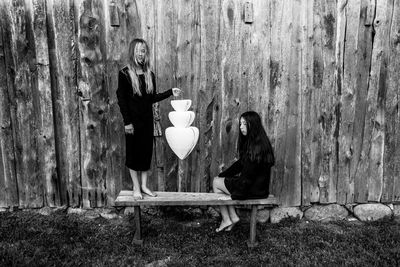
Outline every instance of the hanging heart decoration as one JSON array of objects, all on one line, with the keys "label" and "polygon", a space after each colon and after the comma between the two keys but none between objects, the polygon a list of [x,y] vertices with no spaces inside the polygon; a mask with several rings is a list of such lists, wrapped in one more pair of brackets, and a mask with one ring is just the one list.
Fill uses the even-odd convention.
[{"label": "hanging heart decoration", "polygon": [[199,135],[199,131],[197,127],[180,128],[172,127],[168,127],[165,132],[166,138],[169,145],[173,151],[180,159],[184,159],[191,153],[195,146],[198,140]]},{"label": "hanging heart decoration", "polygon": [[196,145],[199,137],[199,132],[198,128],[189,126],[193,123],[196,114],[192,111],[188,111],[191,105],[191,100],[187,99],[181,100],[172,100],[171,103],[175,111],[170,112],[168,115],[170,120],[175,127],[168,127],[165,131],[165,135],[168,143],[171,148],[176,155],[182,160],[186,158],[192,151]]}]

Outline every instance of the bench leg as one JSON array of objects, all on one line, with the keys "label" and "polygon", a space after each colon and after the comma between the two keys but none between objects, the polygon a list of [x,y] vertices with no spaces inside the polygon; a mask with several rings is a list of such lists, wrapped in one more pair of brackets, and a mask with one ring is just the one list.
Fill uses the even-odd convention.
[{"label": "bench leg", "polygon": [[250,238],[247,243],[247,244],[249,248],[253,248],[258,246],[258,242],[256,242],[256,228],[257,222],[256,218],[257,214],[257,205],[252,205],[251,215],[250,222]]},{"label": "bench leg", "polygon": [[132,243],[136,245],[143,245],[143,241],[141,235],[141,219],[140,206],[134,206],[134,210],[135,228],[135,232],[134,237]]}]

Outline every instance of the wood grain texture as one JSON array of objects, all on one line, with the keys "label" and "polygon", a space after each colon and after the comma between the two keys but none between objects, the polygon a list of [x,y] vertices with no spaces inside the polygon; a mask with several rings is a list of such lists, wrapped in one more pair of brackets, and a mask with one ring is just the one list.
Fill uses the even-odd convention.
[{"label": "wood grain texture", "polygon": [[[176,11],[178,7],[176,1],[168,0],[170,1],[158,1],[156,4],[156,22],[157,20],[155,48],[156,62],[155,68],[156,70],[157,87],[160,92],[170,88],[177,87],[176,71],[178,62],[177,61],[176,47],[177,41],[177,35],[178,15]],[[178,163],[178,159],[167,144],[164,136],[163,139],[166,144],[162,147],[164,158],[165,190],[170,191],[177,191]],[[161,125],[162,129],[164,130],[171,125],[168,119],[168,113],[173,110],[167,99],[166,100],[160,103]]]},{"label": "wood grain texture", "polygon": [[[319,151],[315,154],[316,166],[319,171],[318,184],[320,191],[320,197],[319,201],[322,203],[335,203],[337,191],[337,148],[336,146],[338,123],[336,111],[338,105],[337,92],[335,85],[335,41],[337,37],[337,3],[330,1],[323,1],[319,7],[316,6],[315,14],[318,13],[319,21],[321,28],[321,61],[319,65],[314,62],[314,69],[313,80],[315,86],[319,85],[321,88],[317,94],[316,103],[318,107],[317,116],[317,122],[319,131],[318,136],[320,138]],[[325,187],[321,187],[324,183]]]},{"label": "wood grain texture", "polygon": [[71,1],[52,1],[48,0],[46,3],[47,13],[47,29],[51,83],[53,107],[53,114],[55,126],[56,156],[59,180],[58,185],[61,205],[68,204],[73,207],[81,205],[80,162],[79,119],[77,80],[77,63],[78,53],[76,44],[74,19],[75,15],[74,8],[74,3]]},{"label": "wood grain texture", "polygon": [[16,168],[18,187],[19,207],[28,208],[42,207],[44,203],[43,198],[43,182],[41,179],[41,171],[39,161],[39,147],[37,138],[39,129],[38,122],[38,101],[37,86],[35,83],[35,71],[36,52],[34,48],[32,37],[33,36],[29,2],[19,1],[6,2],[6,7],[8,26],[11,33],[9,42],[10,52],[8,63],[10,67],[14,70],[8,78],[12,84],[9,88],[9,95],[14,103],[12,112],[15,113],[15,141],[14,146],[16,162]]},{"label": "wood grain texture", "polygon": [[242,7],[242,3],[236,1],[228,0],[221,2],[220,40],[222,57],[220,65],[221,71],[221,106],[222,108],[220,122],[220,151],[217,157],[221,163],[220,170],[224,169],[230,166],[238,158],[237,149],[237,142],[239,127],[239,116],[248,109],[247,102],[247,93],[241,84],[243,76],[242,65],[245,56],[243,48],[243,42],[245,39],[243,28],[244,24],[241,17]]},{"label": "wood grain texture", "polygon": [[[369,73],[371,65],[372,44],[373,44],[372,28],[365,25],[368,17],[367,14],[369,8],[373,8],[369,6],[369,1],[361,1],[359,23],[358,28],[357,55],[357,69],[355,75],[355,104],[354,121],[352,139],[352,157],[350,163],[350,180],[354,181],[354,202],[365,202],[368,197],[367,180],[368,174],[363,173],[359,168],[362,152],[363,140],[366,136],[364,129],[366,121],[366,113],[368,105],[367,100],[367,96],[369,89]],[[349,202],[353,202],[350,198]]]},{"label": "wood grain texture", "polygon": [[218,52],[220,36],[220,28],[221,12],[220,3],[216,1],[203,1],[200,1],[200,29],[201,47],[199,63],[201,68],[200,73],[200,82],[197,94],[198,104],[198,113],[196,117],[200,130],[198,145],[199,149],[198,172],[198,179],[195,186],[201,192],[208,192],[211,188],[212,180],[219,172],[219,168],[220,160],[217,156],[220,145],[218,136],[220,127],[220,116],[222,108],[220,104],[221,71],[219,67],[221,57]]},{"label": "wood grain texture", "polygon": [[399,35],[400,29],[400,5],[399,1],[388,2],[393,4],[391,19],[390,30],[388,35],[389,43],[389,48],[387,86],[385,101],[385,108],[384,112],[385,120],[384,162],[383,172],[384,174],[382,200],[384,202],[399,202],[400,200],[400,145],[400,111],[399,107],[400,95],[400,78],[398,71],[400,68],[400,39]]},{"label": "wood grain texture", "polygon": [[103,1],[87,0],[80,3],[76,17],[78,24],[78,45],[80,53],[80,62],[81,72],[78,77],[78,84],[82,97],[79,104],[80,110],[81,169],[81,178],[84,207],[103,207],[106,197],[105,181],[107,172],[107,124],[108,108],[107,101],[108,95],[105,86],[105,79],[104,72],[105,68],[104,61],[106,57],[106,51],[104,25],[104,5]]},{"label": "wood grain texture", "polygon": [[39,177],[44,186],[44,189],[46,205],[51,207],[60,206],[60,200],[58,186],[58,176],[56,168],[56,158],[55,139],[52,97],[48,42],[46,19],[46,4],[45,0],[34,0],[29,4],[31,8],[30,14],[32,22],[32,42],[34,46],[36,54],[36,68],[34,72],[33,79],[37,96],[35,103],[36,103],[38,127],[38,134],[37,138],[38,146],[38,159],[40,166],[41,172]]},{"label": "wood grain texture", "polygon": [[283,185],[284,163],[284,153],[286,145],[285,141],[286,137],[286,123],[285,119],[286,108],[285,101],[286,103],[287,93],[284,87],[283,80],[283,67],[284,63],[282,58],[283,54],[284,35],[287,25],[284,23],[289,20],[285,16],[285,8],[284,3],[286,2],[272,0],[270,4],[270,16],[271,20],[270,31],[271,36],[270,75],[270,95],[273,96],[273,100],[269,104],[272,110],[272,114],[268,117],[268,125],[272,126],[274,130],[272,137],[274,141],[273,145],[275,153],[275,163],[274,172],[272,172],[272,183],[271,190],[279,199],[281,202],[281,197]]},{"label": "wood grain texture", "polygon": [[120,192],[115,202],[115,206],[179,206],[196,205],[200,206],[209,205],[258,205],[274,206],[277,205],[277,199],[272,195],[265,199],[241,200],[232,200],[230,197],[223,194],[214,193],[210,193],[166,192],[156,192],[157,196],[156,198],[145,195],[142,200],[134,199],[132,191],[125,190]]},{"label": "wood grain texture", "polygon": [[357,191],[364,193],[356,202],[376,201],[380,201],[382,195],[383,183],[383,160],[384,138],[384,104],[383,100],[386,93],[387,69],[387,65],[389,49],[389,41],[386,37],[389,33],[391,14],[392,7],[387,2],[377,2],[376,11],[372,25],[375,33],[373,41],[373,45],[371,59],[371,66],[367,100],[367,105],[365,117],[365,126],[363,138],[363,150],[360,156],[359,168],[357,172],[356,180],[360,180],[363,184],[356,187]]},{"label": "wood grain texture", "polygon": [[118,87],[118,73],[122,65],[123,52],[129,48],[126,42],[126,30],[125,7],[122,2],[116,2],[116,7],[119,11],[120,22],[118,27],[112,27],[110,14],[108,5],[104,6],[105,10],[104,14],[105,18],[104,23],[106,51],[105,68],[106,82],[105,86],[108,97],[106,102],[108,107],[107,122],[107,165],[106,186],[107,193],[106,198],[106,205],[113,205],[115,198],[122,188],[122,179],[125,175],[125,144],[124,129],[122,121],[122,116],[117,101],[116,91]]},{"label": "wood grain texture", "polygon": [[339,204],[352,203],[354,199],[354,176],[352,176],[353,161],[353,141],[354,121],[357,89],[356,88],[356,82],[359,64],[357,54],[357,46],[359,43],[358,34],[360,23],[360,18],[361,0],[349,1],[340,13],[341,19],[345,19],[345,31],[341,31],[345,39],[344,46],[342,51],[343,55],[343,80],[343,85],[340,96],[341,105],[340,114],[340,128],[338,140],[339,145],[338,180],[337,200]]},{"label": "wood grain texture", "polygon": [[14,110],[13,101],[9,94],[10,93],[9,88],[11,86],[9,77],[13,74],[9,72],[13,69],[10,65],[11,58],[10,45],[11,36],[10,27],[6,26],[11,24],[7,16],[5,2],[1,2],[0,5],[0,160],[0,207],[11,207],[18,206],[18,195],[16,171],[14,152],[14,135],[13,125],[15,121],[15,114],[11,112]]},{"label": "wood grain texture", "polygon": [[[315,15],[313,9],[314,5],[313,1],[302,2],[300,14],[301,14],[301,74],[300,78],[301,102],[301,128],[302,132],[301,153],[301,165],[302,199],[301,201],[302,205],[307,206],[319,200],[319,194],[318,181],[319,173],[316,156],[321,141],[318,137],[319,128],[315,127],[317,120],[317,109],[315,101],[317,91],[321,90],[321,83],[314,84],[313,74],[322,76],[321,70],[315,69],[316,63],[320,64],[321,59],[320,55],[321,49],[321,26],[319,22],[319,10],[315,9]],[[314,28],[314,19],[316,21]],[[314,68],[310,67],[314,64]]]}]

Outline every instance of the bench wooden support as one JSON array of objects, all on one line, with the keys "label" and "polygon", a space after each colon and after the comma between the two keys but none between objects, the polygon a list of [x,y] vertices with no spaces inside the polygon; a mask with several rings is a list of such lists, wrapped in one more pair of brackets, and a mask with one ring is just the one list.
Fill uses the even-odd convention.
[{"label": "bench wooden support", "polygon": [[141,233],[141,220],[140,207],[145,206],[209,206],[232,205],[238,206],[241,205],[247,205],[251,206],[250,229],[250,237],[247,243],[248,247],[251,248],[255,247],[259,244],[256,239],[257,211],[259,206],[262,205],[266,207],[272,207],[277,205],[277,199],[271,195],[265,199],[237,200],[233,200],[229,197],[225,195],[214,193],[202,193],[180,192],[156,192],[158,197],[150,197],[145,194],[143,200],[137,200],[133,198],[133,192],[128,190],[122,190],[115,201],[115,207],[134,207],[135,225],[135,232],[133,242],[133,244],[139,245],[143,245],[143,241]]},{"label": "bench wooden support", "polygon": [[256,217],[257,215],[258,205],[252,205],[251,211],[250,224],[250,238],[247,243],[248,247],[251,248],[255,247],[259,244],[258,243],[256,240],[256,226],[257,222]]},{"label": "bench wooden support", "polygon": [[132,243],[136,245],[143,245],[143,240],[141,236],[141,215],[140,206],[134,206],[135,226],[135,232],[134,237]]}]

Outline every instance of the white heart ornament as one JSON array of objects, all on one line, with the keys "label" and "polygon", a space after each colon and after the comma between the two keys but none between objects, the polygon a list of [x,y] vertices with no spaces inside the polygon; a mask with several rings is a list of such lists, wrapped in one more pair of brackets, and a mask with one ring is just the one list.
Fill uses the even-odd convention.
[{"label": "white heart ornament", "polygon": [[165,131],[165,135],[168,143],[171,148],[176,155],[182,160],[186,158],[190,154],[194,148],[198,140],[199,136],[199,132],[198,128],[194,127],[182,128],[168,127]]},{"label": "white heart ornament", "polygon": [[168,114],[169,119],[175,127],[180,128],[185,128],[190,126],[194,120],[195,116],[195,113],[192,111],[179,112],[177,111],[173,111]]},{"label": "white heart ornament", "polygon": [[182,99],[180,100],[171,100],[171,104],[175,111],[182,111],[180,112],[187,111],[189,109],[192,103],[193,102],[189,99]]}]

